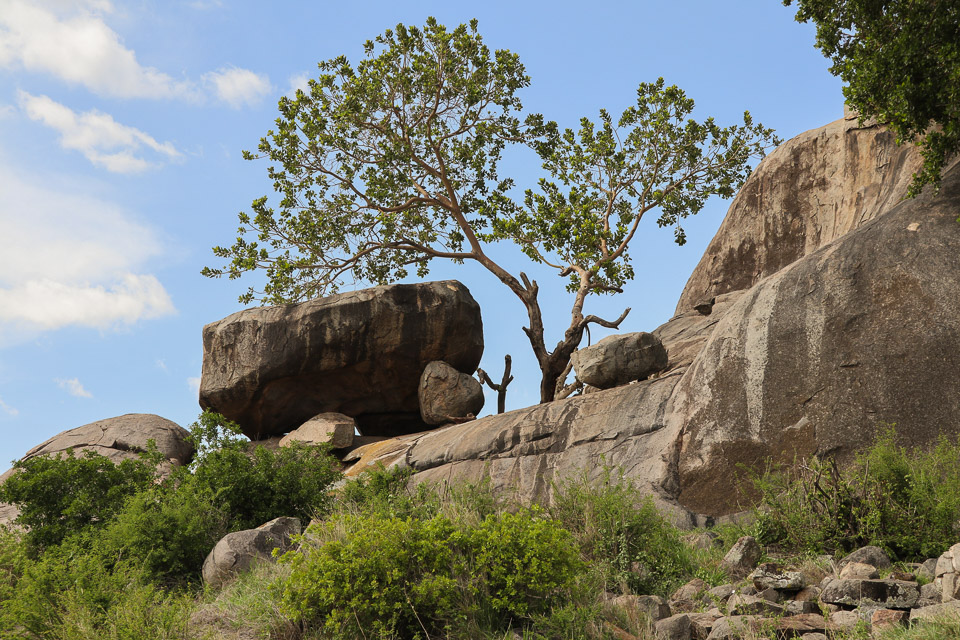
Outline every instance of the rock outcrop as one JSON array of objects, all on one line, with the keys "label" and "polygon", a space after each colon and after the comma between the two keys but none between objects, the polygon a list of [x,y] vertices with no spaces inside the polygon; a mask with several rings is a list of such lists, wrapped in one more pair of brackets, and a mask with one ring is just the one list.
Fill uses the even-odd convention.
[{"label": "rock outcrop", "polygon": [[204,355],[200,394],[200,406],[218,411],[239,424],[250,439],[261,439],[289,432],[320,412],[339,412],[355,418],[362,435],[392,435],[425,430],[418,404],[418,380],[427,363],[441,359],[463,373],[472,374],[481,360],[483,344],[480,308],[465,286],[455,281],[438,282],[384,286],[331,296],[299,304],[248,309],[206,326],[203,332]]},{"label": "rock outcrop", "polygon": [[343,449],[351,447],[354,442],[356,423],[351,417],[337,413],[323,413],[312,418],[279,440],[279,447],[290,446],[295,442],[311,445],[329,444],[333,449]]},{"label": "rock outcrop", "polygon": [[761,280],[862,225],[892,207],[904,196],[921,160],[913,145],[897,146],[894,134],[875,125],[859,128],[856,115],[847,114],[845,118],[802,134],[784,143],[761,162],[735,198],[721,226],[690,278],[678,302],[677,313],[688,311],[704,299],[732,291],[748,289]]},{"label": "rock outcrop", "polygon": [[[878,127],[857,128],[854,120],[845,120],[792,139],[764,160],[735,202],[713,246],[754,246],[747,253],[707,251],[727,258],[704,260],[687,285],[678,315],[652,333],[662,341],[667,355],[666,371],[652,379],[356,449],[351,474],[377,463],[407,465],[419,471],[415,479],[437,481],[489,477],[496,488],[518,487],[519,499],[550,498],[552,481],[586,470],[595,476],[606,465],[618,467],[682,523],[702,523],[743,509],[740,465],[758,465],[765,461],[792,462],[796,456],[829,455],[848,461],[890,423],[909,444],[933,443],[941,432],[960,433],[960,323],[960,166],[947,168],[940,192],[901,202],[916,161],[911,148],[894,148],[892,135]],[[799,206],[784,218],[787,203],[832,197],[830,210]]]},{"label": "rock outcrop", "polygon": [[[167,460],[161,468],[189,463],[194,453],[193,445],[187,440],[189,433],[174,422],[153,414],[127,414],[105,419],[62,432],[29,450],[20,460],[26,460],[39,456],[54,456],[72,448],[78,455],[83,451],[92,451],[108,458],[118,464],[126,459],[137,459],[140,453],[148,451],[150,441],[154,442],[158,451]],[[0,502],[0,525],[12,522],[19,513],[15,506]],[[15,471],[11,469],[0,476],[0,484]]]}]

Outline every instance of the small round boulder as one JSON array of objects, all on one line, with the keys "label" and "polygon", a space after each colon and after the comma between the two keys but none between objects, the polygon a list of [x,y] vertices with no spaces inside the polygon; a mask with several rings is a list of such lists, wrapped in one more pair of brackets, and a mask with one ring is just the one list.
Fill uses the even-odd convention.
[{"label": "small round boulder", "polygon": [[422,419],[429,425],[441,425],[457,419],[476,415],[482,409],[484,402],[482,385],[470,375],[461,372],[443,361],[432,361],[426,366],[420,378],[418,394]]}]

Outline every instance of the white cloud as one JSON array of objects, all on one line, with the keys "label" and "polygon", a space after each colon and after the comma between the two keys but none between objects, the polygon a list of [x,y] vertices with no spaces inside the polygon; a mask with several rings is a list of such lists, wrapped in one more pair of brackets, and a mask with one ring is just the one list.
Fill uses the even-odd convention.
[{"label": "white cloud", "polygon": [[192,390],[191,391],[199,396],[199,393],[201,381],[201,377],[188,377],[187,380],[188,387]]},{"label": "white cloud", "polygon": [[191,8],[199,10],[206,10],[223,7],[223,0],[194,0],[188,3]]},{"label": "white cloud", "polygon": [[71,84],[84,86],[98,95],[123,98],[199,98],[196,87],[188,81],[175,79],[157,69],[139,64],[134,52],[124,45],[119,35],[104,22],[102,15],[113,8],[109,2],[90,0],[83,2],[37,2],[33,0],[0,0],[0,67],[47,73]]},{"label": "white cloud", "polygon": [[120,208],[99,198],[62,190],[50,176],[45,181],[32,181],[24,178],[12,167],[0,163],[0,227],[3,231],[4,249],[0,253],[0,343],[16,332],[47,330],[73,325],[105,329],[120,325],[130,325],[139,320],[175,313],[172,301],[161,283],[153,275],[139,273],[143,262],[162,253],[162,247],[155,231],[134,221]]},{"label": "white cloud", "polygon": [[296,95],[297,90],[300,90],[306,93],[309,88],[308,82],[310,78],[309,74],[305,73],[301,73],[289,77],[289,87],[287,95],[292,97]]},{"label": "white cloud", "polygon": [[210,87],[218,98],[234,108],[239,108],[245,105],[253,105],[259,102],[273,90],[268,77],[246,69],[231,67],[204,74],[203,79],[204,83]]},{"label": "white cloud", "polygon": [[0,410],[3,410],[3,412],[11,416],[15,416],[19,414],[19,411],[15,408],[12,407],[7,404],[0,397]]},{"label": "white cloud", "polygon": [[149,135],[135,128],[118,123],[110,115],[94,110],[79,114],[46,96],[35,96],[20,90],[18,96],[21,107],[30,119],[38,121],[60,133],[60,144],[65,149],[78,151],[94,164],[116,173],[132,173],[142,171],[157,165],[137,155],[144,147],[169,160],[180,158],[182,154],[169,142],[161,143]]},{"label": "white cloud", "polygon": [[93,398],[92,394],[86,390],[78,379],[79,378],[65,379],[58,378],[54,380],[60,388],[66,390],[71,396],[86,398]]},{"label": "white cloud", "polygon": [[158,358],[155,362],[156,366],[163,371],[165,372],[169,371],[166,363],[164,359],[160,358]]}]

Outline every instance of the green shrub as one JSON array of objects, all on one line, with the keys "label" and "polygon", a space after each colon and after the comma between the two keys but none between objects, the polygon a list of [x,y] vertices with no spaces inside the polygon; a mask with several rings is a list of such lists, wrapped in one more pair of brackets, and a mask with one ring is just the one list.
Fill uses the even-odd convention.
[{"label": "green shrub", "polygon": [[644,495],[621,476],[615,477],[610,469],[606,469],[598,480],[590,482],[585,475],[565,480],[555,486],[553,504],[549,511],[563,527],[574,534],[583,556],[602,577],[606,590],[619,589],[627,593],[667,595],[697,572],[692,551],[682,541],[676,528],[659,513],[649,497]]},{"label": "green shrub", "polygon": [[425,520],[374,515],[339,514],[309,529],[300,552],[287,554],[283,560],[291,564],[291,574],[283,585],[283,600],[289,614],[321,627],[335,637],[413,638],[479,625],[505,628],[511,623],[549,610],[571,583],[580,566],[576,548],[570,535],[537,511],[522,511],[515,514],[490,515],[477,526],[463,526],[440,514]]},{"label": "green shrub", "polygon": [[297,517],[307,523],[313,516],[327,512],[333,502],[328,487],[341,476],[337,461],[330,455],[328,447],[295,444],[273,451],[258,445],[252,453],[236,448],[227,448],[207,454],[193,472],[194,486],[197,491],[209,492],[217,503],[230,517],[230,530],[252,529],[279,516]]},{"label": "green shrub", "polygon": [[155,477],[155,466],[143,460],[125,460],[118,464],[92,451],[86,451],[78,458],[70,448],[64,453],[53,457],[40,456],[15,463],[14,469],[19,470],[0,486],[0,502],[14,503],[21,511],[15,522],[29,530],[24,539],[35,552],[60,543],[67,537],[89,527],[102,526],[119,510],[130,496],[151,485]]},{"label": "green shrub", "polygon": [[208,491],[198,490],[189,475],[176,482],[168,482],[151,490],[142,492],[129,499],[124,508],[96,537],[97,552],[108,557],[123,558],[136,565],[146,579],[168,582],[180,582],[198,580],[204,559],[219,539],[228,533],[229,516]]},{"label": "green shrub", "polygon": [[843,553],[865,545],[878,545],[902,561],[919,561],[939,555],[960,537],[960,464],[960,441],[952,443],[944,436],[930,449],[900,447],[895,443],[895,432],[891,429],[881,434],[874,445],[858,457],[852,465],[842,469],[831,459],[802,461],[790,467],[773,468],[752,479],[761,498],[756,510],[758,535],[763,544],[778,544],[788,549],[816,553]]}]

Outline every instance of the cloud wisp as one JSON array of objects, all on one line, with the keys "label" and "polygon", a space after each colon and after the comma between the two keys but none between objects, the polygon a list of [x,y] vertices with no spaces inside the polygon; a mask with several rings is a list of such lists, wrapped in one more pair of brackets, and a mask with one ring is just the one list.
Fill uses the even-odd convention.
[{"label": "cloud wisp", "polygon": [[243,68],[230,67],[207,73],[203,77],[204,84],[210,88],[217,98],[236,109],[246,106],[255,105],[274,90],[267,76]]},{"label": "cloud wisp", "polygon": [[16,416],[20,413],[17,409],[9,405],[0,398],[0,409],[6,414],[10,416]]},{"label": "cloud wisp", "polygon": [[161,317],[177,312],[169,295],[156,276],[140,271],[146,261],[164,252],[156,231],[134,221],[127,212],[99,198],[58,188],[53,180],[32,181],[21,176],[16,169],[0,164],[0,193],[5,194],[0,204],[0,226],[7,241],[0,255],[0,343],[4,343],[21,334],[77,326],[104,329],[131,325],[142,319]]},{"label": "cloud wisp", "polygon": [[93,396],[90,392],[85,389],[78,378],[65,379],[57,378],[53,380],[60,388],[66,390],[71,396],[82,398],[92,398]]},{"label": "cloud wisp", "polygon": [[149,149],[157,156],[167,161],[179,159],[183,155],[169,142],[160,142],[151,136],[135,128],[116,122],[110,115],[94,110],[78,113],[46,96],[35,96],[20,90],[18,96],[21,108],[29,118],[57,131],[60,135],[60,146],[65,149],[78,151],[94,164],[115,173],[137,173],[159,165],[142,157],[141,151]]},{"label": "cloud wisp", "polygon": [[134,51],[124,46],[119,35],[104,22],[103,15],[113,9],[108,2],[78,3],[71,15],[63,15],[54,8],[63,9],[63,3],[39,3],[34,0],[0,0],[0,67],[17,68],[53,75],[72,85],[80,85],[101,96],[120,98],[182,98],[196,100],[200,98],[197,88],[187,81],[178,80],[155,68],[143,65],[138,61]]}]

